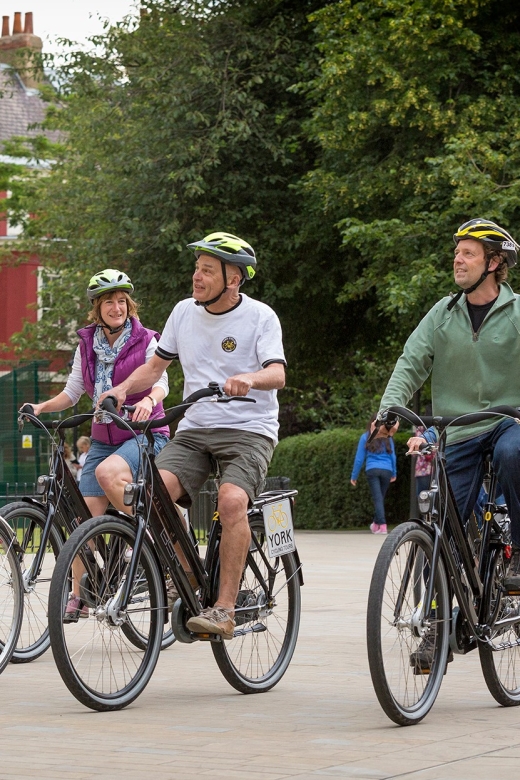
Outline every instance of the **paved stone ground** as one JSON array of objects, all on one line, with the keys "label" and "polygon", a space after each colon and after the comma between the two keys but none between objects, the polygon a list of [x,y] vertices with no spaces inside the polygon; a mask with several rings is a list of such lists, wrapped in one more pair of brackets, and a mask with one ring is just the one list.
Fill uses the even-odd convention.
[{"label": "paved stone ground", "polygon": [[486,689],[476,652],[452,662],[433,710],[421,724],[401,729],[390,722],[378,705],[369,676],[365,645],[365,608],[371,572],[382,538],[365,533],[299,533],[299,545],[306,579],[300,637],[293,662],[279,685],[270,693],[248,696],[237,694],[221,676],[208,644],[176,645],[162,653],[153,678],[142,696],[127,709],[112,713],[95,713],[85,708],[71,696],[59,677],[50,652],[31,665],[10,665],[0,678],[2,713],[0,717],[0,780],[39,778],[55,780],[97,780],[108,778],[131,780],[213,778],[260,780],[315,780],[319,777],[365,779],[404,778],[408,780],[473,780],[515,776],[520,758],[520,708],[499,708]]}]

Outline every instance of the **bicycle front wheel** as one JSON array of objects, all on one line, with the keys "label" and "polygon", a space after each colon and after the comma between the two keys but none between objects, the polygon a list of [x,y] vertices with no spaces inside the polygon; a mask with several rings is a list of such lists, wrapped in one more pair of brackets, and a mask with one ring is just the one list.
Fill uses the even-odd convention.
[{"label": "bicycle front wheel", "polygon": [[252,539],[244,572],[240,585],[235,614],[236,627],[233,639],[211,644],[215,658],[220,670],[226,679],[234,688],[243,693],[257,693],[269,690],[277,684],[289,666],[296,644],[298,634],[301,608],[300,581],[296,556],[288,554],[276,559],[269,559],[267,553],[267,542],[262,517],[252,517],[250,521]]},{"label": "bicycle front wheel", "polygon": [[0,674],[4,669],[11,659],[18,637],[22,622],[23,612],[23,584],[20,566],[15,545],[15,539],[7,526],[0,522]]},{"label": "bicycle front wheel", "polygon": [[[73,695],[86,706],[99,711],[117,710],[127,706],[140,695],[151,678],[161,647],[165,607],[161,568],[148,543],[144,541],[139,563],[139,583],[134,585],[127,610],[121,611],[117,606],[117,594],[121,590],[128,567],[124,552],[130,547],[135,547],[135,531],[133,525],[121,519],[103,516],[86,521],[77,528],[63,547],[52,578],[49,601],[49,628],[53,655],[62,678]],[[73,622],[64,622],[64,609],[68,598],[69,580],[72,564],[77,555],[81,557],[87,573],[82,577],[80,590],[83,608]],[[127,638],[127,625],[129,621],[146,641],[140,649]]]},{"label": "bicycle front wheel", "polygon": [[[138,648],[144,650],[146,646],[148,639],[147,633],[141,632],[139,625],[134,623],[130,614],[127,621],[123,624],[122,629],[126,637]],[[171,625],[171,621],[168,619],[164,625],[163,635],[161,645],[161,650],[169,649],[176,641]],[[134,587],[136,590],[142,590],[144,584],[143,579],[144,573],[139,566]],[[172,610],[170,606],[168,612],[169,617]],[[168,594],[168,588],[166,585],[166,590]]]},{"label": "bicycle front wheel", "polygon": [[433,547],[431,535],[416,523],[410,522],[398,526],[386,539],[377,558],[370,587],[367,616],[367,643],[370,672],[375,691],[382,708],[391,720],[400,725],[412,725],[422,720],[432,707],[438,693],[446,667],[449,635],[449,604],[447,579],[443,562],[439,560],[435,577],[431,606],[424,611],[423,605],[426,583],[430,576]]},{"label": "bicycle front wheel", "polygon": [[[491,563],[491,573],[486,600],[487,623],[492,628],[489,640],[491,644],[478,642],[481,665],[484,678],[490,692],[497,702],[503,706],[518,706],[520,702],[520,597],[505,594],[502,583],[507,569],[502,550],[496,550]],[[509,625],[500,626],[500,622],[516,618],[519,620]]]},{"label": "bicycle front wheel", "polygon": [[47,514],[43,509],[25,502],[15,502],[5,506],[2,511],[4,517],[12,528],[23,553],[20,557],[20,562],[24,584],[24,616],[17,644],[11,659],[13,663],[26,663],[37,659],[49,648],[50,642],[48,631],[48,602],[50,583],[56,560],[64,542],[61,530],[56,523],[52,524],[43,559],[41,570],[37,577],[31,574],[32,566],[36,556],[40,549],[43,530],[47,520]]}]

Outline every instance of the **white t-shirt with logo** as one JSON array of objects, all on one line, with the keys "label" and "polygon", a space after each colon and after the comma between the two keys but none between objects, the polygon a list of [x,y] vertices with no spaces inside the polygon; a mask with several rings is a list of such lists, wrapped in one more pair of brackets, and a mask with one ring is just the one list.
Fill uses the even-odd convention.
[{"label": "white t-shirt with logo", "polygon": [[[184,398],[214,381],[222,386],[229,377],[239,374],[256,372],[274,362],[285,363],[280,322],[272,308],[241,293],[241,301],[235,308],[222,314],[212,314],[201,306],[197,306],[193,298],[183,300],[175,306],[163,330],[156,352],[158,356],[167,360],[179,358],[184,374]],[[251,390],[247,396],[256,399],[256,404],[238,401],[222,404],[200,401],[188,410],[178,426],[178,430],[197,428],[234,428],[258,433],[270,437],[276,444],[278,436],[278,404],[276,391]]]}]

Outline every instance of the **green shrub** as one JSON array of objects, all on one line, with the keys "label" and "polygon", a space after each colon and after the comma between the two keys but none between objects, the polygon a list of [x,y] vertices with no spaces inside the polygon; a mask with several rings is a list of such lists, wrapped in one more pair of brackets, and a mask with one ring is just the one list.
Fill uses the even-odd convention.
[{"label": "green shrub", "polygon": [[[275,450],[269,474],[290,477],[291,487],[299,491],[296,501],[295,523],[297,527],[308,529],[331,529],[365,527],[373,520],[373,505],[364,469],[360,474],[355,489],[349,482],[359,438],[364,431],[339,428],[312,434],[303,434],[282,439]],[[397,459],[397,481],[390,485],[385,503],[388,524],[397,524],[409,518],[410,475],[411,461],[406,455],[406,442],[411,434],[403,432],[395,435],[395,443]]]}]

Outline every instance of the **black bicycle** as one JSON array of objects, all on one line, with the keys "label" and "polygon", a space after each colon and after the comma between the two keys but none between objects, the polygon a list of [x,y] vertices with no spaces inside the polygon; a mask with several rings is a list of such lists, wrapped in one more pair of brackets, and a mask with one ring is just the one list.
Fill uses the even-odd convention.
[{"label": "black bicycle", "polygon": [[[274,491],[260,495],[249,512],[251,543],[241,581],[235,611],[236,628],[233,639],[225,642],[217,635],[191,633],[186,626],[188,618],[216,601],[219,585],[219,547],[222,529],[216,512],[209,533],[204,561],[200,557],[197,543],[167,491],[155,464],[152,442],[152,429],[175,421],[195,402],[210,398],[218,403],[250,399],[226,397],[216,383],[209,385],[166,413],[164,419],[128,424],[118,416],[111,398],[101,404],[117,425],[144,432],[149,444],[143,451],[138,479],[125,487],[125,503],[134,509],[133,517],[114,510],[84,523],[70,536],[61,553],[52,578],[49,602],[49,624],[52,648],[59,672],[68,688],[80,702],[98,711],[115,710],[127,706],[139,696],[151,678],[159,653],[163,628],[168,619],[163,571],[171,578],[179,595],[171,614],[171,627],[178,642],[209,641],[218,666],[230,684],[243,693],[265,692],[277,684],[287,669],[297,642],[301,607],[300,590],[303,580],[297,550],[287,543],[287,528],[283,536],[268,531],[263,519],[280,510],[292,518],[293,499],[297,491]],[[86,571],[81,582],[81,598],[90,616],[71,625],[62,622],[72,563],[77,555],[81,558]],[[274,541],[288,549],[269,554],[269,544]]]},{"label": "black bicycle", "polygon": [[[29,496],[7,505],[0,511],[13,530],[18,541],[25,599],[23,621],[15,649],[10,660],[14,663],[27,663],[41,656],[50,646],[48,627],[48,604],[50,584],[57,558],[66,540],[80,524],[91,518],[91,514],[64,457],[65,430],[74,429],[93,418],[93,412],[74,415],[60,421],[43,421],[35,415],[31,405],[25,404],[19,412],[19,428],[21,432],[26,421],[45,432],[51,444],[51,454],[48,474],[39,476],[36,485],[36,497]],[[162,639],[162,649],[169,647],[176,639],[168,626]]]},{"label": "black bicycle", "polygon": [[448,663],[455,654],[466,654],[478,647],[484,678],[493,697],[503,706],[518,706],[520,702],[520,593],[508,592],[503,584],[511,556],[510,530],[506,507],[495,503],[497,480],[489,456],[486,461],[486,498],[481,519],[473,515],[465,525],[461,520],[446,472],[445,460],[446,430],[451,425],[467,425],[494,418],[508,417],[519,420],[520,410],[509,407],[496,407],[483,412],[455,417],[419,417],[405,407],[389,407],[383,422],[390,426],[397,416],[417,425],[436,426],[438,437],[436,445],[425,445],[424,450],[434,453],[430,488],[419,495],[419,507],[422,517],[399,525],[388,535],[377,558],[370,587],[367,616],[367,642],[370,671],[377,698],[388,717],[399,725],[413,725],[425,717],[435,702]]},{"label": "black bicycle", "polygon": [[22,571],[24,598],[24,617],[16,647],[11,660],[15,663],[26,663],[38,658],[47,650],[50,644],[48,633],[48,596],[51,578],[57,557],[67,537],[74,531],[78,524],[91,516],[64,458],[65,429],[77,427],[93,416],[86,414],[76,415],[66,420],[44,422],[34,415],[32,406],[25,405],[19,415],[19,430],[23,430],[24,421],[28,421],[45,432],[52,443],[52,452],[49,464],[49,475],[39,475],[36,486],[37,497],[26,497],[3,507],[2,514],[13,530],[19,546],[19,558]]}]

